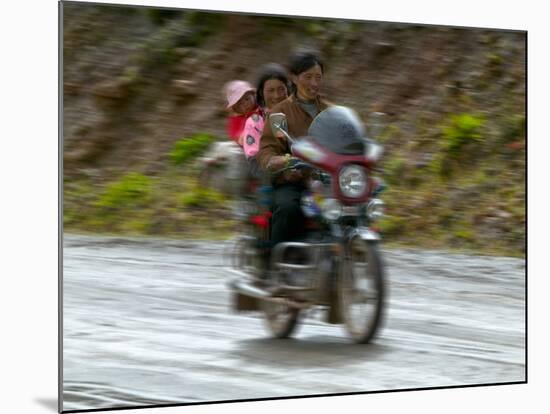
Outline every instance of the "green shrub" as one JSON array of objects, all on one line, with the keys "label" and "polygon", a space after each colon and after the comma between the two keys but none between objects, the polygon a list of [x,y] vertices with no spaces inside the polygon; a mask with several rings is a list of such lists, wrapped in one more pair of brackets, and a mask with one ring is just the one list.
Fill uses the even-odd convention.
[{"label": "green shrub", "polygon": [[438,220],[438,224],[441,228],[448,229],[451,227],[456,220],[456,214],[453,210],[449,209],[442,209],[442,210],[439,214]]},{"label": "green shrub", "polygon": [[526,134],[526,119],[525,114],[513,114],[506,118],[502,124],[501,131],[501,142],[507,143],[525,138]]},{"label": "green shrub", "polygon": [[307,21],[304,25],[305,30],[308,35],[313,37],[316,36],[320,35],[324,30],[323,24],[320,22],[313,20],[309,21]]},{"label": "green shrub", "polygon": [[220,193],[214,190],[206,188],[195,188],[195,189],[181,197],[181,204],[185,207],[202,207],[217,206],[221,204],[225,201],[225,197]]},{"label": "green shrub", "polygon": [[465,241],[474,241],[476,237],[473,231],[469,229],[461,229],[455,230],[454,235],[455,238]]},{"label": "green shrub", "polygon": [[215,12],[191,11],[187,13],[187,19],[188,23],[194,27],[206,27],[212,29],[217,29],[222,24],[226,17],[223,13]]},{"label": "green shrub", "polygon": [[191,35],[185,38],[181,46],[192,47],[197,47],[208,37],[214,33],[222,26],[225,19],[224,15],[220,13],[194,12],[187,13],[187,21],[192,30]]},{"label": "green shrub", "polygon": [[177,10],[163,9],[156,9],[152,8],[150,9],[145,9],[143,10],[152,23],[156,25],[163,25],[166,21],[182,15],[182,12]]},{"label": "green shrub", "polygon": [[135,234],[141,234],[148,233],[151,226],[150,222],[152,218],[148,217],[136,217],[138,218],[133,218],[121,223],[121,226],[124,231]]},{"label": "green shrub", "polygon": [[459,155],[464,147],[472,143],[480,142],[484,139],[481,134],[481,130],[484,125],[485,121],[483,117],[469,114],[462,114],[458,115],[452,115],[450,125],[443,128],[444,148],[448,155],[455,158]]},{"label": "green shrub", "polygon": [[495,53],[490,53],[488,56],[488,66],[489,72],[493,77],[497,77],[502,75],[503,73],[503,61],[504,61],[503,57]]},{"label": "green shrub", "polygon": [[398,126],[394,124],[389,124],[391,125],[384,126],[381,131],[377,134],[376,139],[379,143],[383,143],[395,141],[399,141],[402,135],[402,132]]},{"label": "green shrub", "polygon": [[177,13],[171,18],[171,22],[162,26],[155,32],[145,40],[139,44],[139,46],[129,59],[129,65],[137,68],[142,75],[152,76],[155,72],[157,78],[162,71],[163,76],[166,76],[167,67],[180,61],[180,57],[176,52],[176,47],[183,46],[182,43],[189,35],[190,31],[186,25],[183,18],[176,18],[181,14]]},{"label": "green shrub", "polygon": [[121,76],[121,80],[129,84],[131,84],[136,83],[139,79],[140,76],[138,68],[134,66],[130,66],[126,68]]},{"label": "green shrub", "polygon": [[397,236],[406,232],[405,226],[406,222],[405,218],[401,216],[390,216],[386,216],[380,221],[379,226],[383,234],[387,236]]},{"label": "green shrub", "polygon": [[452,174],[452,167],[447,157],[443,154],[439,154],[429,163],[429,169],[433,173],[440,177],[441,179],[446,180],[450,178]]},{"label": "green shrub", "polygon": [[396,185],[401,183],[403,179],[406,165],[404,160],[400,158],[393,158],[387,162],[384,169],[385,171],[385,177],[390,184]]},{"label": "green shrub", "polygon": [[119,180],[108,185],[105,191],[99,198],[95,205],[98,207],[110,209],[117,208],[123,208],[140,207],[144,205],[150,200],[151,192],[151,179],[141,174],[133,172],[124,176]]},{"label": "green shrub", "polygon": [[213,137],[207,134],[199,134],[189,138],[184,138],[176,142],[172,150],[169,155],[172,162],[177,165],[180,165],[186,161],[199,155],[211,144],[214,139]]}]

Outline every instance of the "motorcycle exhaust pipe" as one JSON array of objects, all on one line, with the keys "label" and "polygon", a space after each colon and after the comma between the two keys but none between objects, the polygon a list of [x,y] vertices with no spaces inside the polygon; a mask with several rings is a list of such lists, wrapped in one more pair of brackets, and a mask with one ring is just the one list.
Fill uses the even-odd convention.
[{"label": "motorcycle exhaust pipe", "polygon": [[268,291],[261,289],[241,280],[232,280],[229,285],[232,289],[244,295],[253,297],[257,299],[262,300],[295,308],[304,309],[309,307],[310,305],[306,303],[299,303],[289,299],[280,297],[272,297]]},{"label": "motorcycle exhaust pipe", "polygon": [[242,294],[253,297],[259,299],[266,299],[270,296],[269,292],[262,289],[254,286],[246,282],[239,280],[234,280],[230,282],[230,287],[234,290]]}]

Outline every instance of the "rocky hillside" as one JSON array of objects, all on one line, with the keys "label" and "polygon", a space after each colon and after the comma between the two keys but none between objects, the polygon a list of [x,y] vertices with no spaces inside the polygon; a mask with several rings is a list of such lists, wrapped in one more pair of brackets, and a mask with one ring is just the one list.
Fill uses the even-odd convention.
[{"label": "rocky hillside", "polygon": [[[284,63],[293,49],[311,46],[322,52],[327,67],[324,93],[330,101],[353,107],[384,143],[386,151],[381,173],[390,185],[385,197],[389,215],[380,225],[388,242],[520,255],[525,252],[525,152],[526,34],[515,32],[384,23],[339,21],[85,5],[64,4],[63,64],[65,216],[65,229],[75,230],[177,235],[194,235],[188,212],[194,197],[210,208],[218,203],[223,211],[223,196],[194,186],[195,173],[188,161],[175,167],[171,159],[176,143],[200,135],[224,140],[223,83],[238,78],[253,82],[259,65],[272,61]],[[130,200],[125,204],[105,201],[119,190]],[[384,113],[382,124],[376,125],[369,113]],[[192,222],[196,225],[200,209],[195,209]]]}]

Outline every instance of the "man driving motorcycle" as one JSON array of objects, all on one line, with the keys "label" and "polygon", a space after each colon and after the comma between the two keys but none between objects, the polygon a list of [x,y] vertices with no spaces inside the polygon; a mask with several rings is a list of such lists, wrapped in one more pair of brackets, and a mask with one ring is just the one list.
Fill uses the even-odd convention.
[{"label": "man driving motorcycle", "polygon": [[[319,96],[324,73],[324,66],[321,60],[315,53],[308,51],[300,51],[291,56],[289,64],[289,70],[294,88],[293,93],[285,100],[273,107],[271,113],[285,113],[287,122],[287,132],[293,137],[297,138],[306,135],[309,127],[316,115],[331,105]],[[304,217],[301,207],[301,199],[304,188],[304,176],[301,172],[293,171],[287,171],[273,178],[273,211],[271,231],[271,242],[272,246],[282,242],[294,240],[303,234]],[[263,131],[260,148],[257,158],[261,167],[265,170],[273,173],[289,165],[292,159],[289,144],[284,136],[274,136],[268,124]]]}]

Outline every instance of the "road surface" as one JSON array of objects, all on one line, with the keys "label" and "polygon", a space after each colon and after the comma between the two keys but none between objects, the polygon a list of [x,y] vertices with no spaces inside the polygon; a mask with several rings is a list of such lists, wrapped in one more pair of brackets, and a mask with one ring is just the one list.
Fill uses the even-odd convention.
[{"label": "road surface", "polygon": [[306,316],[293,339],[279,340],[270,338],[259,313],[237,313],[232,311],[222,255],[225,243],[117,238],[65,235],[63,257],[63,410],[247,399],[491,383],[525,381],[525,261],[519,259],[461,255],[432,251],[406,250],[382,250],[387,269],[389,292],[385,323],[374,342],[368,345],[358,345],[351,342],[342,325],[327,325],[318,313]]}]

